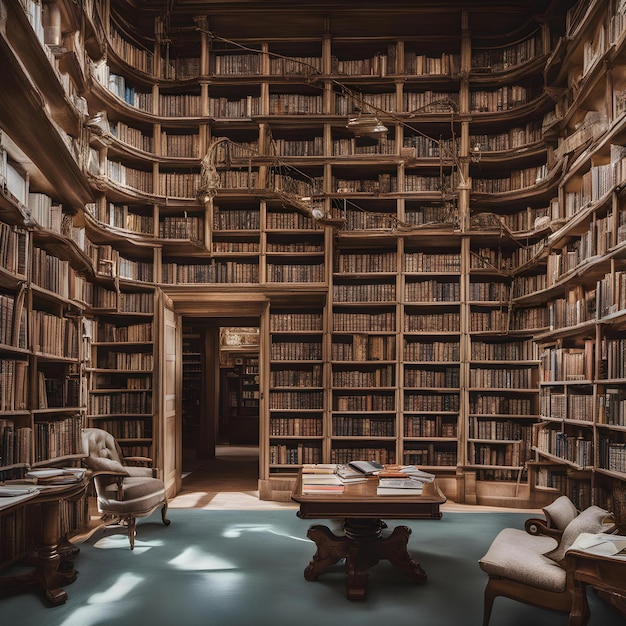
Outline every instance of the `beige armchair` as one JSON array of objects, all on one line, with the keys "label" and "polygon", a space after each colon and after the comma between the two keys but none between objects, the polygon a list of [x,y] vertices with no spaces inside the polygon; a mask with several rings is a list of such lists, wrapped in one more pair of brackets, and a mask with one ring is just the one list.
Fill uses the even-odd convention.
[{"label": "beige armchair", "polygon": [[567,551],[581,533],[615,532],[616,528],[613,517],[608,511],[596,506],[592,506],[579,513],[566,496],[562,496],[543,510],[547,520],[533,518],[526,523],[526,530],[506,527],[497,535],[486,553],[479,561],[479,567],[489,575],[484,594],[483,626],[488,626],[495,598],[501,596],[538,607],[570,613],[570,625],[579,624],[572,615],[572,605],[574,594],[574,573],[566,558]]},{"label": "beige armchair", "polygon": [[167,526],[171,523],[166,517],[168,505],[163,481],[155,477],[152,468],[146,465],[151,464],[151,459],[144,457],[124,457],[115,438],[109,432],[95,428],[87,428],[82,431],[83,452],[86,456],[83,461],[91,471],[97,499],[97,506],[106,525],[119,524],[127,526],[130,548],[134,549],[136,518],[149,516],[161,506],[162,523]]}]

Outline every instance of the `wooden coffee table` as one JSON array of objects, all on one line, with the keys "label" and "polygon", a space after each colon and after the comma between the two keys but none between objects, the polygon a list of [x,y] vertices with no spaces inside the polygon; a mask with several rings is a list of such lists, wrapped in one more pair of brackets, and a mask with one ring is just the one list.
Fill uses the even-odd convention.
[{"label": "wooden coffee table", "polygon": [[307,536],[317,545],[317,550],[304,572],[305,580],[315,580],[328,569],[342,559],[346,559],[345,587],[346,597],[350,600],[365,600],[368,569],[384,558],[418,584],[424,584],[428,577],[418,562],[408,553],[407,544],[412,529],[402,525],[395,527],[389,535],[383,534],[386,519],[441,519],[440,505],[447,501],[435,482],[425,485],[422,495],[379,496],[376,492],[378,479],[374,477],[363,483],[346,485],[343,494],[302,494],[302,473],[300,473],[291,498],[299,504],[298,518],[307,519],[340,519],[343,524],[343,534],[337,535],[326,526],[315,524],[308,529]]}]

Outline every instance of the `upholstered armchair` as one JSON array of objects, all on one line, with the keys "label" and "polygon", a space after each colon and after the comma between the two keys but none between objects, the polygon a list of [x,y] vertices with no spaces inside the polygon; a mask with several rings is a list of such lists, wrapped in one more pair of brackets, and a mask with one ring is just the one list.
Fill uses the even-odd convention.
[{"label": "upholstered armchair", "polygon": [[[567,496],[561,496],[550,505],[544,508],[545,520],[534,518],[526,522],[526,529],[505,528],[497,535],[486,553],[479,561],[479,567],[489,575],[484,594],[483,626],[488,626],[495,598],[501,596],[542,608],[570,613],[570,624],[581,624],[571,616],[575,584],[571,561],[569,567],[566,553],[581,533],[615,532],[616,528],[613,517],[608,511],[596,506],[592,506],[579,513]],[[546,535],[541,530],[548,530]]]},{"label": "upholstered armchair", "polygon": [[127,526],[130,548],[134,549],[136,518],[149,516],[160,506],[163,524],[167,526],[170,522],[166,517],[168,505],[163,481],[155,477],[152,468],[146,465],[151,464],[151,459],[144,457],[124,457],[118,443],[110,433],[101,429],[87,428],[82,430],[82,441],[85,465],[89,468],[95,489],[98,510],[101,514],[105,525],[118,524]]}]

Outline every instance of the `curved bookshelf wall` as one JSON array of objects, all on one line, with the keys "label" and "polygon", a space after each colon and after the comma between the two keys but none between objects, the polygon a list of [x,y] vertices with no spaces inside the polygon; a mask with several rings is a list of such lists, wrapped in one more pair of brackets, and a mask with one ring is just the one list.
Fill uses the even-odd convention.
[{"label": "curved bookshelf wall", "polygon": [[[21,177],[8,172],[35,151],[22,133],[4,141],[4,179],[13,178],[0,202],[3,237],[33,254],[2,259],[0,294],[16,331],[0,340],[0,363],[9,372],[27,370],[31,391],[3,397],[3,413],[21,429],[79,414],[83,423],[106,425],[132,450],[153,453],[160,415],[151,397],[159,372],[154,299],[158,292],[190,287],[208,295],[261,293],[270,300],[268,334],[260,355],[260,390],[268,399],[261,420],[261,492],[272,495],[272,483],[292,479],[302,462],[341,462],[357,455],[388,462],[417,463],[437,472],[447,493],[459,501],[542,504],[556,488],[577,495],[578,502],[619,503],[625,475],[618,459],[624,440],[624,376],[615,357],[623,347],[626,214],[624,207],[624,13],[615,3],[571,3],[571,12],[546,20],[528,15],[494,35],[481,26],[485,7],[445,8],[429,17],[410,7],[404,21],[424,18],[411,33],[401,19],[347,22],[339,13],[312,10],[311,19],[290,29],[275,23],[265,32],[231,24],[220,37],[221,13],[178,17],[188,28],[171,29],[160,17],[131,33],[126,6],[104,0],[86,15],[85,27],[69,23],[65,53],[43,41],[20,7],[8,17],[25,38],[2,35],[13,58],[21,60],[50,104],[50,112],[25,110],[51,137],[45,145],[63,148],[57,164],[44,155]],[[79,352],[41,352],[20,339],[21,310],[29,321],[70,326],[84,318],[91,332],[68,331]],[[57,386],[52,373],[59,364],[81,390],[75,402],[68,387],[61,407],[35,407],[35,389]],[[220,183],[212,204],[195,200],[205,154],[216,139],[215,166]],[[346,118],[373,114],[389,129],[381,139],[352,133]],[[589,368],[582,380],[562,378],[552,370],[561,358],[576,363],[582,350]],[[36,212],[37,200],[44,203],[39,215],[61,220],[67,230],[27,225],[24,207]],[[32,263],[50,264],[55,283],[30,277]],[[585,462],[560,451],[569,438],[579,446]],[[318,222],[301,198],[308,198],[323,216]],[[4,106],[0,119],[24,121]],[[19,83],[21,68],[11,63],[12,82]],[[303,298],[297,307],[286,306],[296,292]],[[50,181],[66,180],[54,194]],[[24,296],[21,271],[30,285]]]}]

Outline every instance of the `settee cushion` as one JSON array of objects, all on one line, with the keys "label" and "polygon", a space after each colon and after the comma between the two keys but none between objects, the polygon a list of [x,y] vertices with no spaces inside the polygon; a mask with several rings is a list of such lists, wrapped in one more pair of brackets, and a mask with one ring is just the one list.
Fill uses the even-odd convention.
[{"label": "settee cushion", "polygon": [[543,512],[550,527],[560,530],[564,530],[571,521],[578,515],[578,511],[572,501],[567,496],[562,495],[549,505],[543,508]]},{"label": "settee cushion", "polygon": [[566,552],[581,533],[599,533],[606,529],[606,522],[611,513],[597,506],[593,505],[583,511],[568,524],[564,531],[558,546],[554,549],[545,553],[545,556],[552,560],[559,565],[563,565]]},{"label": "settee cushion", "polygon": [[557,541],[552,537],[530,535],[526,531],[512,528],[504,528],[495,538],[486,554],[479,561],[480,568],[491,576],[497,576],[509,579],[550,591],[561,592],[565,590],[566,584],[566,571],[543,554],[554,549],[557,545]]}]

